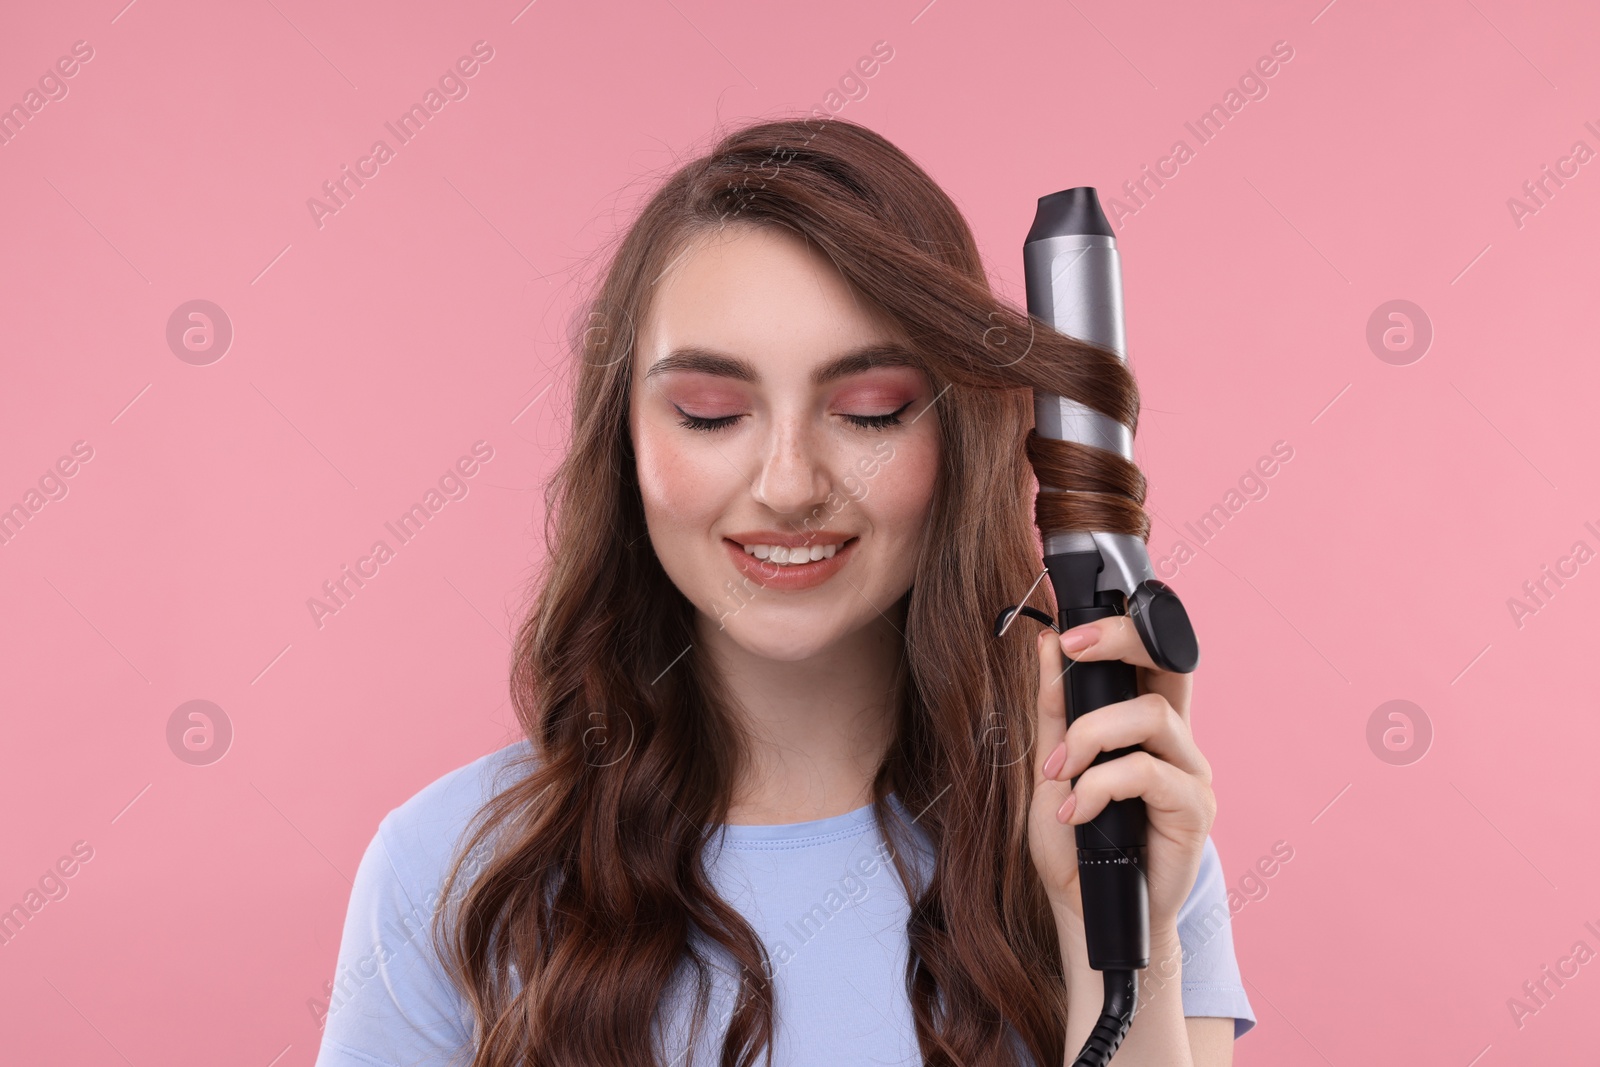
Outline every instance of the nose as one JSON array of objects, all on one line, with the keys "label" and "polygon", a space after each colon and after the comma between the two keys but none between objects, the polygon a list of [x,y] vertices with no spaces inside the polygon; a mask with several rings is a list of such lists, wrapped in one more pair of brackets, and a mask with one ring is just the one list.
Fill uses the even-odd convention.
[{"label": "nose", "polygon": [[785,515],[801,515],[826,500],[831,488],[831,477],[823,458],[818,454],[811,430],[801,419],[783,419],[775,422],[765,446],[759,469],[752,483],[753,496],[773,511]]}]

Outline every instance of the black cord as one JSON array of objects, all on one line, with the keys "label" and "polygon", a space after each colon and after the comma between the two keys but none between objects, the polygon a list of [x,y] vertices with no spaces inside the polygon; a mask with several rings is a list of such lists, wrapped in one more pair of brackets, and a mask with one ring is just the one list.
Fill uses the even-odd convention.
[{"label": "black cord", "polygon": [[1078,1056],[1073,1062],[1073,1067],[1105,1067],[1123,1040],[1131,1024],[1137,996],[1137,975],[1132,970],[1105,970],[1104,975],[1104,1003],[1101,1016]]}]

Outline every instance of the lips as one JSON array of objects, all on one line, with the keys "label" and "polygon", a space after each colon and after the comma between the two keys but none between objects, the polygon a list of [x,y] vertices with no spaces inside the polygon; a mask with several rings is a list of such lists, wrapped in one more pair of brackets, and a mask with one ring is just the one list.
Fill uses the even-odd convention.
[{"label": "lips", "polygon": [[[832,557],[799,564],[780,565],[758,559],[745,551],[741,542],[726,538],[722,542],[739,571],[761,587],[777,591],[799,591],[814,588],[836,575],[853,557],[859,538],[851,537],[842,544]],[[814,543],[836,543],[837,539],[819,537]],[[752,539],[751,544],[768,543]]]}]

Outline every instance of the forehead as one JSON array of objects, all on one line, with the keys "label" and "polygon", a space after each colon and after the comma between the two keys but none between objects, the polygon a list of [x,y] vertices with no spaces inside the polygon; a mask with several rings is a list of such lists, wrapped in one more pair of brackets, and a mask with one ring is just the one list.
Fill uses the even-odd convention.
[{"label": "forehead", "polygon": [[767,371],[791,368],[803,371],[844,351],[875,342],[888,343],[902,339],[892,319],[860,297],[827,258],[793,231],[771,226],[733,225],[693,237],[659,277],[639,333],[638,360],[641,370],[678,348],[702,348],[734,353]]}]

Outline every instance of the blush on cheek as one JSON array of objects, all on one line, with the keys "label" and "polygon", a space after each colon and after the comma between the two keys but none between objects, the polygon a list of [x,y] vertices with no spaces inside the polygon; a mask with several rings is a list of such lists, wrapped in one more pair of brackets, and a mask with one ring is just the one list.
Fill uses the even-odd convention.
[{"label": "blush on cheek", "polygon": [[666,420],[644,419],[635,440],[635,462],[641,494],[648,512],[671,523],[698,524],[709,528],[730,491],[745,483],[722,455],[709,445],[685,440],[674,433]]},{"label": "blush on cheek", "polygon": [[922,537],[931,512],[941,459],[938,437],[932,431],[931,419],[924,419],[908,432],[894,437],[892,453],[887,449],[860,456],[855,471],[860,476],[853,499],[875,531],[881,544],[909,560],[914,557],[915,547]]},{"label": "blush on cheek", "polygon": [[930,511],[938,467],[915,452],[902,449],[881,470],[872,487],[872,495],[885,523],[919,535]]}]

